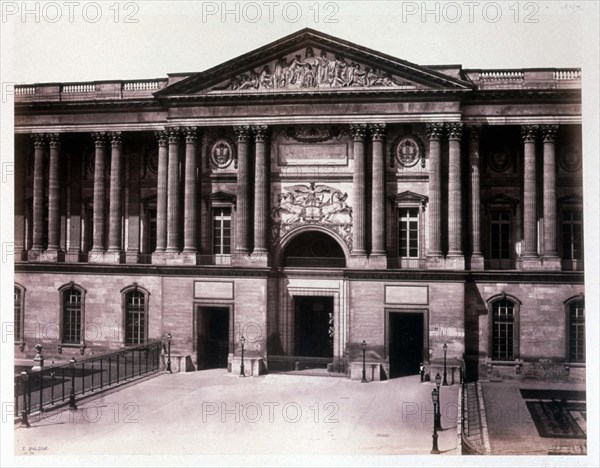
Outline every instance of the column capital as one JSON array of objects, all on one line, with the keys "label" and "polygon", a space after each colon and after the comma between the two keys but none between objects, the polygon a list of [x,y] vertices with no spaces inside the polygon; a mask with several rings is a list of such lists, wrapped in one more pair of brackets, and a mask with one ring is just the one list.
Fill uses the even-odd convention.
[{"label": "column capital", "polygon": [[386,124],[385,123],[382,123],[378,124],[369,124],[369,129],[371,133],[371,136],[374,141],[379,141],[384,139],[385,135],[386,128]]},{"label": "column capital", "polygon": [[558,125],[544,125],[540,127],[540,129],[543,139],[544,142],[554,142],[556,138],[556,135],[558,131]]},{"label": "column capital", "polygon": [[463,131],[463,123],[461,122],[449,122],[445,124],[445,126],[450,140],[460,140],[462,139]]},{"label": "column capital", "polygon": [[365,139],[367,132],[368,128],[367,124],[351,124],[350,127],[350,131],[354,139],[354,141],[361,141]]},{"label": "column capital", "polygon": [[116,132],[111,132],[108,134],[108,138],[110,139],[112,148],[113,147],[119,147],[122,145],[122,141],[121,136],[122,136],[122,132],[118,131]]},{"label": "column capital", "polygon": [[42,149],[46,141],[47,137],[47,135],[42,133],[35,133],[31,135],[31,139],[33,140],[34,147],[37,149]]},{"label": "column capital", "polygon": [[262,142],[266,141],[269,135],[270,130],[268,126],[264,125],[259,125],[261,126],[253,126],[252,129],[253,131],[255,136],[255,140],[258,142]]},{"label": "column capital", "polygon": [[49,143],[49,147],[52,149],[58,149],[60,146],[60,134],[58,133],[52,133],[47,135],[47,138]]},{"label": "column capital", "polygon": [[199,128],[195,126],[192,126],[188,127],[182,127],[182,129],[181,130],[185,137],[186,143],[196,143],[198,140],[199,134],[198,129]]},{"label": "column capital", "polygon": [[154,132],[155,137],[157,140],[159,146],[166,146],[168,142],[168,132],[165,130],[160,130]]},{"label": "column capital", "polygon": [[245,125],[243,126],[237,126],[233,127],[233,130],[236,135],[236,138],[238,142],[248,142],[250,139],[252,130],[251,126]]},{"label": "column capital", "polygon": [[531,143],[535,142],[539,128],[539,126],[537,125],[522,125],[521,128],[521,134],[524,142],[527,143]]},{"label": "column capital", "polygon": [[429,140],[439,140],[442,134],[444,126],[443,123],[439,123],[435,122],[433,123],[427,123],[426,125],[426,129],[427,135]]},{"label": "column capital", "polygon": [[106,143],[107,139],[107,132],[93,132],[92,131],[91,136],[94,141],[96,147],[104,147]]},{"label": "column capital", "polygon": [[166,133],[167,133],[168,141],[169,144],[178,143],[181,135],[181,131],[180,127],[170,127],[165,129]]}]

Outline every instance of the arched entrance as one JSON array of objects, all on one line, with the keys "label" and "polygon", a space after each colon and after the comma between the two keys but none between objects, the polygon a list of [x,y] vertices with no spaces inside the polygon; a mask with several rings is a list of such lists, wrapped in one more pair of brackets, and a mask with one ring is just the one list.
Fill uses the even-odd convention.
[{"label": "arched entrance", "polygon": [[284,251],[282,259],[282,265],[286,267],[317,267],[344,268],[346,265],[346,260],[344,252],[338,242],[329,235],[323,232],[310,230],[300,233],[291,240]]},{"label": "arched entrance", "polygon": [[344,278],[339,269],[346,267],[347,250],[338,237],[319,226],[311,226],[289,235],[284,239],[275,255],[275,264],[281,267],[279,277],[276,281],[278,292],[275,296],[277,301],[270,310],[269,321],[268,366],[270,372],[297,372],[312,374],[345,374],[347,370],[345,359],[345,334],[346,326]]}]

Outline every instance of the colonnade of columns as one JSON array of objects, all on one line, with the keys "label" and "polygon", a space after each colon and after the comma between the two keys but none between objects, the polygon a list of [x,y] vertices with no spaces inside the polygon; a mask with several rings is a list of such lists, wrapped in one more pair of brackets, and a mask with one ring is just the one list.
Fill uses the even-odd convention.
[{"label": "colonnade of columns", "polygon": [[[175,127],[155,132],[158,146],[157,215],[156,254],[194,254],[198,252],[199,179],[197,155],[200,130],[196,127]],[[558,125],[523,125],[521,129],[523,140],[523,243],[521,256],[524,269],[560,268],[557,241],[556,165],[555,144]],[[268,255],[270,168],[268,146],[269,128],[265,126],[234,126],[237,143],[238,170],[234,253],[240,257],[248,256],[266,260]],[[367,256],[367,221],[370,217],[371,257],[385,258],[385,124],[355,124],[350,126],[353,139],[354,179],[352,256]],[[447,259],[452,259],[453,268],[464,268],[462,241],[462,217],[461,148],[464,125],[460,122],[426,124],[429,145],[428,264],[438,263],[443,256],[442,247],[442,139],[448,137],[448,246]],[[93,191],[93,240],[91,252],[100,255],[107,253],[117,262],[123,250],[123,161],[121,132],[93,132],[91,136],[95,144]],[[60,177],[61,141],[60,134],[32,134],[34,148],[32,260],[43,251],[53,260],[61,251],[60,228]],[[471,218],[472,269],[483,269],[483,260],[481,244],[480,126],[468,127],[468,159],[471,175],[471,198],[468,204]],[[542,255],[538,252],[537,211],[536,141],[540,136],[543,140],[543,224]],[[366,150],[369,138],[372,150],[371,183],[367,185]],[[180,173],[180,146],[185,143],[184,174]],[[366,188],[371,185],[371,213],[367,217],[367,199]],[[44,157],[48,148],[48,182],[46,186]],[[105,214],[108,189],[108,220]],[[183,198],[183,221],[179,204]],[[44,244],[44,231],[47,235],[47,249]],[[110,166],[107,172],[107,160],[110,153]],[[254,152],[254,168],[250,159]],[[184,242],[180,246],[180,232]]]}]

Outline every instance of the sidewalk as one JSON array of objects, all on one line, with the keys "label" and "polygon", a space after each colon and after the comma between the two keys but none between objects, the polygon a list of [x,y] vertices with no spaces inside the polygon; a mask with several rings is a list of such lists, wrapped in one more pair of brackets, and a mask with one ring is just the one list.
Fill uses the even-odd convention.
[{"label": "sidewalk", "polygon": [[[504,382],[481,382],[482,387],[492,455],[546,455],[550,454],[581,455],[586,453],[587,441],[584,437],[586,432],[585,409],[582,410],[583,402],[564,403],[574,398],[578,400],[582,397],[576,394],[585,391],[585,383],[563,383],[503,381]],[[551,402],[556,401],[556,406],[542,407],[545,423],[538,420],[538,425],[547,426],[551,436],[553,430],[556,437],[548,436],[542,438],[527,406],[533,404],[539,405],[541,401]],[[555,409],[555,413],[548,409]],[[565,401],[559,402],[564,397]]]},{"label": "sidewalk", "polygon": [[[101,455],[215,455],[219,454],[292,455],[390,455],[429,454],[432,443],[433,407],[430,394],[435,385],[430,383],[420,384],[418,375],[381,382],[362,383],[340,378],[272,374],[253,378],[240,378],[219,369],[192,373],[165,374],[80,405],[77,411],[62,410],[31,419],[32,428],[15,427],[15,455],[68,455],[72,454]],[[443,454],[458,455],[456,429],[458,385],[441,388],[441,425],[444,430],[439,433],[438,446]],[[30,447],[43,447],[42,451],[29,451]]]}]

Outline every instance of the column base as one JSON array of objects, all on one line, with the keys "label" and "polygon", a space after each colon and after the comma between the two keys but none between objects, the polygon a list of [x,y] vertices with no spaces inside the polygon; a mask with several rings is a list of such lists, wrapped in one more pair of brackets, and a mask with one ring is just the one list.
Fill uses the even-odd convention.
[{"label": "column base", "polygon": [[28,261],[33,262],[40,261],[44,261],[39,259],[41,258],[39,257],[43,257],[44,252],[43,249],[33,248],[28,251],[27,257]]},{"label": "column base", "polygon": [[262,250],[254,251],[250,256],[250,261],[253,265],[258,266],[262,266],[267,267],[270,263],[270,259],[268,251],[266,250]]},{"label": "column base", "polygon": [[438,254],[440,255],[434,254],[432,255],[427,255],[426,260],[426,268],[429,269],[444,269],[445,267],[445,260],[443,256],[444,255]]},{"label": "column base", "polygon": [[542,266],[541,259],[536,256],[534,257],[521,257],[518,261],[521,270],[541,270]]},{"label": "column base", "polygon": [[351,254],[347,262],[347,267],[354,269],[369,269],[369,262],[368,258],[366,254]]},{"label": "column base", "polygon": [[387,269],[387,256],[384,252],[383,254],[371,254],[368,259],[368,268],[371,269]]},{"label": "column base", "polygon": [[558,256],[548,256],[546,257],[542,257],[542,267],[544,270],[548,270],[559,271],[562,269],[561,260]]},{"label": "column base", "polygon": [[156,252],[152,254],[152,264],[163,265],[197,265],[197,253],[183,252],[174,252],[166,251],[164,252]]},{"label": "column base", "polygon": [[484,270],[484,259],[482,255],[479,254],[475,254],[471,256],[470,261],[470,269],[479,271]]},{"label": "column base", "polygon": [[38,258],[38,261],[45,262],[58,262],[62,256],[64,258],[61,251],[57,249],[48,249],[44,251],[43,251],[42,255]]},{"label": "column base", "polygon": [[465,259],[463,255],[449,254],[445,260],[445,269],[450,270],[465,270]]},{"label": "column base", "polygon": [[90,251],[88,257],[88,263],[103,264],[120,264],[122,259],[122,252],[118,251],[114,251],[98,252]]}]

